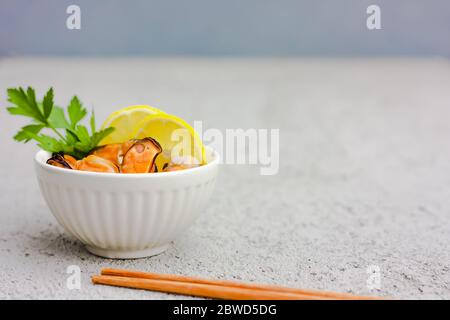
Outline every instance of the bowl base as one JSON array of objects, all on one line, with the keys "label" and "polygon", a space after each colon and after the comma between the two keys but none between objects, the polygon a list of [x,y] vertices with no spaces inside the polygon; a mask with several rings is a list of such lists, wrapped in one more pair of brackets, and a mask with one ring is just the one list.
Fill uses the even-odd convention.
[{"label": "bowl base", "polygon": [[165,244],[160,246],[148,248],[140,250],[112,250],[89,246],[87,244],[86,248],[89,252],[95,255],[106,258],[115,259],[132,259],[148,257],[152,256],[157,255],[163,252],[168,248],[170,244]]}]

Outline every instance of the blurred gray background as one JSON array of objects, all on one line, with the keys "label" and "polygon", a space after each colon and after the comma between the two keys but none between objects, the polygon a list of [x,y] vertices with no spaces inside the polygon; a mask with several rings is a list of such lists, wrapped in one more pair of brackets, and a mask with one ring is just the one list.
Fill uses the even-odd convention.
[{"label": "blurred gray background", "polygon": [[[165,0],[130,0],[126,1],[114,0],[0,0],[0,55],[156,55],[272,56],[318,55],[325,56],[408,55],[429,56],[450,56],[450,1],[446,0],[278,0]],[[67,17],[66,8],[71,4],[80,5],[82,12],[82,30],[67,30],[65,22]],[[368,30],[366,26],[366,9],[371,3],[381,6],[382,30]]]}]

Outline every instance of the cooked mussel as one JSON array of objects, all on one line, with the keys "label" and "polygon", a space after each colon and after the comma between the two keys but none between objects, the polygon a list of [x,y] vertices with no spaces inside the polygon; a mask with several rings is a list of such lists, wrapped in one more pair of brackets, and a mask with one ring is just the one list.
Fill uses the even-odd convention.
[{"label": "cooked mussel", "polygon": [[116,164],[119,168],[122,164],[124,155],[137,140],[130,140],[123,143],[119,143],[111,144],[106,145],[95,148],[90,154],[98,156],[108,160]]},{"label": "cooked mussel", "polygon": [[[155,162],[157,157],[162,151],[160,144],[153,138],[148,137],[140,140],[130,140],[123,143],[111,144],[99,147],[95,149],[86,157],[80,160],[77,160],[71,156],[60,153],[53,154],[52,158],[48,159],[47,163],[58,167],[83,171],[121,173],[142,173],[159,172]],[[169,163],[162,171],[174,171],[189,168],[190,166]]]},{"label": "cooked mussel", "polygon": [[67,154],[63,155],[63,156],[65,160],[72,168],[73,169],[75,169],[77,165],[78,161],[78,160],[73,157],[69,155],[65,155]]},{"label": "cooked mussel", "polygon": [[76,169],[81,171],[102,172],[117,173],[119,172],[119,168],[112,162],[108,160],[98,156],[94,155],[88,155],[88,156],[77,162],[77,164]]},{"label": "cooked mussel", "polygon": [[62,168],[70,169],[74,169],[76,165],[77,161],[76,159],[69,155],[65,155],[62,153],[54,153],[50,159],[48,159],[46,163],[55,166]]},{"label": "cooked mussel", "polygon": [[176,157],[172,158],[169,162],[165,163],[162,169],[163,172],[167,172],[183,170],[192,168],[196,167],[200,165],[198,161],[194,158],[189,156],[184,156],[186,157]]},{"label": "cooked mussel", "polygon": [[122,144],[118,143],[116,144],[110,144],[99,147],[90,152],[90,155],[94,155],[110,161],[118,166],[120,165],[120,157],[123,156],[122,151]]},{"label": "cooked mussel", "polygon": [[143,139],[137,140],[134,143],[127,151],[123,156],[123,160],[121,166],[121,173],[143,173],[156,172],[157,168],[155,164],[155,159],[162,151],[160,144],[153,138],[148,137]]}]

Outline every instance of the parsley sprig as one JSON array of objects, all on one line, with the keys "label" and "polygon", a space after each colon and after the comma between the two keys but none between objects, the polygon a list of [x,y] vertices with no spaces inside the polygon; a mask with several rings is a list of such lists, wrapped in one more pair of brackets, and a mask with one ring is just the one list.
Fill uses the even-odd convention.
[{"label": "parsley sprig", "polygon": [[[98,145],[101,140],[112,132],[114,128],[108,128],[96,131],[95,117],[94,112],[91,113],[90,122],[90,134],[86,126],[79,123],[87,116],[87,111],[76,95],[72,98],[67,108],[67,119],[64,109],[55,105],[53,101],[54,97],[53,87],[49,89],[41,102],[37,102],[34,88],[28,87],[26,91],[21,87],[18,88],[9,88],[7,91],[8,97],[8,101],[15,105],[7,108],[10,114],[24,116],[32,119],[32,124],[23,127],[14,137],[15,140],[26,143],[31,140],[37,141],[40,148],[50,152],[62,152],[73,156],[78,159],[82,158]],[[44,129],[49,129],[49,131],[54,133],[55,137],[40,133]]]}]

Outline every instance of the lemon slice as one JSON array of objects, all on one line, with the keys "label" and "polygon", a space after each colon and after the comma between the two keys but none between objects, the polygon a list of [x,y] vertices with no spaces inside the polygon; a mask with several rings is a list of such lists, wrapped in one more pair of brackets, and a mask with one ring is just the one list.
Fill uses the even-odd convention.
[{"label": "lemon slice", "polygon": [[135,130],[137,124],[146,117],[150,115],[161,114],[165,114],[164,112],[154,107],[149,106],[145,105],[136,105],[134,106],[129,106],[114,112],[106,119],[102,126],[102,129],[109,127],[114,127],[115,129],[113,132],[102,140],[99,145],[102,145],[114,143],[121,143],[133,138],[132,134]]},{"label": "lemon slice", "polygon": [[200,138],[193,128],[184,120],[172,115],[166,114],[155,114],[148,116],[137,125],[133,134],[134,138],[139,139],[147,137],[151,137],[158,141],[163,149],[163,153],[158,156],[156,160],[156,165],[160,170],[165,164],[169,162],[181,164],[205,164],[205,156],[204,147]]}]

